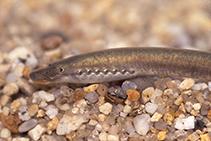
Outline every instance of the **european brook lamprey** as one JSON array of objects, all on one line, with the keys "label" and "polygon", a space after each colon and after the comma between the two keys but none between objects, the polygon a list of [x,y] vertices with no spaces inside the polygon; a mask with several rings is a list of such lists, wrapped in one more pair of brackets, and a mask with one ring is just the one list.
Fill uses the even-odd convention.
[{"label": "european brook lamprey", "polygon": [[188,77],[205,80],[211,80],[211,53],[207,52],[198,51],[181,49],[165,48],[140,48],[126,48],[112,49],[95,52],[84,54],[79,55],[71,57],[55,62],[51,64],[46,68],[40,69],[32,72],[28,75],[34,82],[43,83],[59,83],[63,82],[74,83],[96,83],[114,81],[126,79],[142,75],[172,76],[177,77]]}]

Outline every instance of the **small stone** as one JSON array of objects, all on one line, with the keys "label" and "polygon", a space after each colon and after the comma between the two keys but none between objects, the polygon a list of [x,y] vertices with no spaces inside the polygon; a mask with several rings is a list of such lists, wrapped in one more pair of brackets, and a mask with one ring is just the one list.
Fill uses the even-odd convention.
[{"label": "small stone", "polygon": [[150,120],[152,121],[150,122],[155,122],[159,121],[159,120],[163,115],[159,113],[155,112],[156,113],[152,116]]},{"label": "small stone", "polygon": [[162,120],[164,119],[161,119],[157,122],[155,122],[155,128],[159,130],[165,131],[167,127],[166,125],[168,124]]},{"label": "small stone", "polygon": [[32,117],[38,112],[39,108],[37,104],[33,104],[29,106],[28,110],[28,114]]},{"label": "small stone", "polygon": [[50,121],[48,122],[46,126],[47,128],[47,133],[50,134],[55,130],[57,126],[59,121],[57,117],[55,117]]},{"label": "small stone", "polygon": [[128,96],[128,100],[133,101],[138,101],[140,97],[140,93],[138,91],[130,89],[129,88],[126,92],[127,96]]},{"label": "small stone", "polygon": [[103,95],[107,94],[108,90],[108,87],[107,86],[103,84],[99,84],[98,88],[97,89],[97,93],[102,96],[105,96]]},{"label": "small stone", "polygon": [[109,103],[108,102],[104,104],[99,107],[99,111],[104,114],[107,115],[111,112],[113,106]]},{"label": "small stone", "polygon": [[9,83],[16,82],[18,79],[17,75],[14,73],[9,73],[6,78],[6,83]]},{"label": "small stone", "polygon": [[46,115],[51,119],[53,119],[58,113],[58,108],[57,108],[53,105],[49,105],[46,109]]},{"label": "small stone", "polygon": [[211,110],[209,110],[207,116],[207,117],[209,120],[210,122],[211,120]]},{"label": "small stone", "polygon": [[75,102],[73,106],[79,108],[85,108],[87,106],[87,102],[83,99],[82,100]]},{"label": "small stone", "polygon": [[71,111],[66,111],[66,112],[62,118],[59,122],[57,126],[56,131],[57,135],[64,135],[76,130],[80,127],[82,123],[87,122],[87,121],[86,117],[81,115],[82,114],[72,114]]},{"label": "small stone", "polygon": [[194,110],[194,108],[190,113],[191,115],[196,116],[198,115],[199,111],[198,110]]},{"label": "small stone", "polygon": [[1,129],[0,133],[0,137],[6,139],[10,137],[11,135],[11,131],[9,129],[5,128]]},{"label": "small stone", "polygon": [[175,117],[174,117],[173,113],[168,112],[166,113],[165,114],[163,118],[166,122],[167,121],[168,126],[169,125],[172,125],[172,123]]},{"label": "small stone", "polygon": [[200,110],[201,106],[200,103],[196,103],[191,106],[195,109],[193,110]]},{"label": "small stone", "polygon": [[208,88],[210,92],[211,90],[211,81],[209,82],[208,83]]},{"label": "small stone", "polygon": [[17,78],[18,75],[18,77],[22,77],[23,73],[22,73],[24,69],[25,65],[22,63],[17,63],[16,66],[13,71]]},{"label": "small stone", "polygon": [[22,73],[24,77],[29,79],[29,73],[31,72],[31,68],[29,66],[25,66]]},{"label": "small stone", "polygon": [[100,84],[93,84],[91,85],[87,86],[89,87],[85,87],[83,88],[84,92],[89,93],[87,92],[96,91],[98,89],[99,85]]},{"label": "small stone", "polygon": [[42,109],[38,110],[37,118],[38,117],[39,118],[40,117],[44,117],[45,115],[45,111]]},{"label": "small stone", "polygon": [[208,134],[206,133],[204,134],[200,134],[201,141],[210,141],[210,138]]},{"label": "small stone", "polygon": [[99,123],[95,120],[90,119],[92,120],[89,121],[89,125],[90,125],[94,126],[98,124]]},{"label": "small stone", "polygon": [[199,139],[199,135],[195,132],[192,133],[192,134],[187,137],[192,141],[197,141]]},{"label": "small stone", "polygon": [[12,133],[18,133],[18,127],[20,123],[21,125],[21,120],[20,120],[18,115],[17,114],[6,116],[3,114],[1,114],[2,123],[4,126],[5,127],[9,129]]},{"label": "small stone", "polygon": [[26,61],[25,65],[30,67],[31,71],[32,69],[33,71],[34,67],[35,69],[38,64],[38,60],[34,57],[33,56],[31,57],[26,59]]},{"label": "small stone", "polygon": [[202,130],[204,126],[204,122],[201,120],[197,120],[196,119],[195,124],[194,130]]},{"label": "small stone", "polygon": [[46,39],[45,37],[41,43],[41,47],[48,50],[49,49],[53,49],[57,47],[61,44],[63,40],[60,36],[56,35],[49,35],[51,36],[47,36]]},{"label": "small stone", "polygon": [[155,104],[148,102],[145,106],[146,112],[148,112],[150,114],[155,114],[153,113],[157,110],[158,106],[159,105]]},{"label": "small stone", "polygon": [[158,96],[159,97],[162,96],[163,92],[159,89],[158,90],[157,87],[151,96],[150,100],[153,104],[155,100]]},{"label": "small stone", "polygon": [[141,135],[146,135],[150,128],[150,116],[147,114],[144,114],[136,116],[133,120],[133,124],[137,133]]},{"label": "small stone", "polygon": [[158,131],[157,139],[160,140],[164,140],[166,136],[166,131],[160,131],[159,133]]},{"label": "small stone", "polygon": [[11,108],[13,111],[14,112],[15,112],[20,109],[20,107],[24,104],[22,103],[18,100],[14,100],[11,104]]},{"label": "small stone", "polygon": [[186,78],[185,80],[181,82],[178,88],[181,90],[187,90],[194,86],[195,82],[194,80],[190,78]]},{"label": "small stone", "polygon": [[70,141],[77,140],[77,135],[76,131],[73,131],[69,133],[64,136]]},{"label": "small stone", "polygon": [[178,106],[183,102],[183,98],[181,94],[174,102],[174,104]]},{"label": "small stone", "polygon": [[98,120],[102,122],[104,122],[106,117],[104,114],[99,114],[98,116]]},{"label": "small stone", "polygon": [[92,92],[88,92],[85,97],[85,99],[87,99],[90,103],[94,103],[98,101],[99,95],[94,91],[90,91]]},{"label": "small stone", "polygon": [[105,94],[105,98],[113,103],[120,104],[118,103],[123,103],[124,101],[127,97],[126,93],[122,90],[123,89],[119,87],[113,88],[115,87],[110,87],[109,91]]},{"label": "small stone", "polygon": [[24,122],[18,127],[18,131],[21,133],[26,132],[33,128],[37,125],[37,120],[35,119],[31,119],[29,120]]},{"label": "small stone", "polygon": [[108,136],[106,132],[101,132],[99,135],[99,137],[100,141],[107,141]]},{"label": "small stone", "polygon": [[110,135],[112,134],[108,135],[108,139],[107,137],[108,141],[119,141],[119,136],[117,135]]},{"label": "small stone", "polygon": [[153,87],[150,87],[146,88],[144,91],[143,89],[142,95],[142,99],[144,103],[146,103],[150,100],[152,95],[154,92],[155,91]]},{"label": "small stone", "polygon": [[74,101],[79,101],[83,99],[86,95],[87,94],[83,91],[79,89],[76,89],[72,95],[73,102]]},{"label": "small stone", "polygon": [[38,124],[37,126],[28,132],[28,136],[30,136],[30,138],[36,141],[40,138],[43,132],[45,132],[46,129],[40,125]]},{"label": "small stone", "polygon": [[17,138],[13,138],[12,141],[30,141],[30,139],[25,137],[15,137]]},{"label": "small stone", "polygon": [[185,129],[184,128],[183,120],[180,118],[176,118],[175,121],[175,128],[181,130]]},{"label": "small stone", "polygon": [[3,107],[2,113],[6,116],[8,116],[10,112],[10,111],[9,107]]},{"label": "small stone", "polygon": [[123,111],[123,112],[127,114],[131,112],[132,110],[131,106],[127,105],[125,105]]},{"label": "small stone", "polygon": [[184,129],[190,130],[188,129],[194,129],[194,125],[195,117],[193,116],[189,116],[188,118],[184,119],[182,119],[184,125]]},{"label": "small stone", "polygon": [[8,102],[9,103],[11,97],[7,95],[2,95],[1,100],[0,99],[1,106],[5,106]]},{"label": "small stone", "polygon": [[39,91],[34,93],[38,93],[39,96],[41,100],[45,101],[46,102],[50,102],[55,100],[55,96],[53,94],[43,91]]},{"label": "small stone", "polygon": [[5,85],[3,89],[3,93],[6,95],[11,95],[16,94],[19,90],[19,89],[18,85],[14,82],[10,83],[9,83]]},{"label": "small stone", "polygon": [[124,81],[122,84],[121,88],[122,86],[122,89],[126,92],[128,89],[135,90],[137,87],[138,86],[134,83],[130,81]]}]

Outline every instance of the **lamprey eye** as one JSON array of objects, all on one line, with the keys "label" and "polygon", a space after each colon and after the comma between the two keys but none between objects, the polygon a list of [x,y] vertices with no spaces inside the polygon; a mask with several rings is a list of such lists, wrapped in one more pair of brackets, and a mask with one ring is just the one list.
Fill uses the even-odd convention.
[{"label": "lamprey eye", "polygon": [[63,67],[59,67],[59,72],[63,73],[65,71]]}]

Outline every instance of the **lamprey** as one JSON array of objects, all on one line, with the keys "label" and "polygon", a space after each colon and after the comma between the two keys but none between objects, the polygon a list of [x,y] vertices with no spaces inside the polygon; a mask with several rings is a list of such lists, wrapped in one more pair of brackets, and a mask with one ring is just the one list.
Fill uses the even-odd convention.
[{"label": "lamprey", "polygon": [[116,81],[130,78],[142,75],[170,76],[179,77],[188,77],[205,80],[211,80],[211,53],[207,52],[198,51],[192,50],[179,49],[169,48],[148,48],[150,47],[141,48],[135,47],[137,48],[124,48],[112,49],[95,52],[84,54],[79,55],[67,58],[53,63],[47,67],[42,69],[36,70],[30,73],[29,76],[34,82],[41,83],[59,83],[63,82],[74,83],[98,83],[103,82]]}]

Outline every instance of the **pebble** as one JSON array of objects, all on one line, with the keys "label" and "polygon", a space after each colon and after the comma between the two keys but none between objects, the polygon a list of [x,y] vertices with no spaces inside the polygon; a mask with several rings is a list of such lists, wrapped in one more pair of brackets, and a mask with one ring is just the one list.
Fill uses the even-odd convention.
[{"label": "pebble", "polygon": [[70,141],[77,140],[77,136],[76,131],[73,131],[69,133],[64,136]]},{"label": "pebble", "polygon": [[131,106],[127,105],[125,105],[123,111],[123,112],[127,114],[131,112],[132,110]]},{"label": "pebble", "polygon": [[38,93],[38,97],[39,95],[40,99],[46,102],[50,102],[55,100],[55,96],[53,94],[46,92],[42,90],[43,91],[39,91]]},{"label": "pebble", "polygon": [[183,102],[183,98],[182,95],[178,95],[180,96],[174,101],[174,104],[178,106]]},{"label": "pebble", "polygon": [[45,115],[45,111],[43,109],[39,109],[38,112],[37,117],[44,117]]},{"label": "pebble", "polygon": [[116,88],[112,87],[111,87],[105,95],[106,99],[110,101],[111,102],[116,103],[117,104],[125,102],[124,101],[127,97],[126,93],[119,87]]},{"label": "pebble", "polygon": [[59,122],[59,119],[56,117],[55,117],[50,121],[48,122],[46,126],[47,130],[48,135],[49,134],[53,134],[52,133],[56,128]]},{"label": "pebble", "polygon": [[16,82],[18,79],[17,75],[14,73],[9,73],[6,78],[6,83],[9,83]]},{"label": "pebble", "polygon": [[99,84],[99,85],[96,91],[97,91],[98,94],[102,96],[106,95],[108,91],[108,87],[107,86],[103,84]]},{"label": "pebble", "polygon": [[9,129],[5,128],[1,129],[0,133],[0,137],[6,139],[10,137],[11,135],[11,131]]},{"label": "pebble", "polygon": [[22,73],[24,77],[29,79],[29,73],[31,72],[31,68],[29,66],[25,66]]},{"label": "pebble", "polygon": [[31,119],[29,120],[24,122],[18,127],[18,131],[21,133],[26,132],[33,128],[37,125],[37,120],[35,119]]},{"label": "pebble", "polygon": [[145,106],[146,112],[148,112],[150,114],[155,114],[153,113],[157,110],[158,106],[157,104],[154,104],[150,102],[148,102]]},{"label": "pebble", "polygon": [[208,88],[210,92],[211,90],[211,81],[209,82],[208,83]]},{"label": "pebble", "polygon": [[159,89],[158,90],[157,87],[151,96],[150,100],[153,104],[155,100],[158,96],[159,97],[162,96],[163,92]]},{"label": "pebble", "polygon": [[207,116],[208,120],[211,121],[211,110],[209,110]]},{"label": "pebble", "polygon": [[74,91],[72,95],[73,102],[74,101],[79,101],[83,99],[86,95],[87,94],[83,91],[79,89],[78,89]]},{"label": "pebble", "polygon": [[45,51],[44,54],[45,57],[51,60],[53,60],[61,58],[61,54],[62,52],[61,48],[55,48],[57,49],[53,49]]},{"label": "pebble", "polygon": [[99,135],[99,140],[102,141],[107,141],[108,140],[108,136],[106,132],[101,132]]},{"label": "pebble", "polygon": [[5,106],[8,102],[9,103],[11,97],[7,95],[2,95],[2,96],[0,100],[1,106]]},{"label": "pebble", "polygon": [[147,114],[143,114],[141,115],[137,115],[133,120],[133,124],[137,133],[141,135],[146,135],[150,128],[150,116]]},{"label": "pebble", "polygon": [[113,106],[109,103],[107,101],[106,103],[102,105],[99,107],[99,111],[104,114],[107,115],[111,112]]},{"label": "pebble", "polygon": [[138,91],[130,89],[129,88],[126,92],[126,93],[128,97],[127,99],[130,101],[138,101],[140,97],[140,93]]},{"label": "pebble", "polygon": [[87,121],[86,117],[83,116],[79,114],[71,114],[71,112],[66,112],[62,118],[59,122],[57,126],[56,131],[57,135],[64,135],[70,133],[72,131],[74,131],[80,127],[82,123],[87,122]]},{"label": "pebble", "polygon": [[46,129],[40,125],[38,124],[37,126],[32,129],[28,132],[28,137],[29,135],[31,139],[37,141],[45,131]]},{"label": "pebble", "polygon": [[[22,77],[23,75],[23,71],[25,67],[25,65],[24,64],[20,62],[21,63],[17,63],[17,65],[15,62],[15,66],[16,67],[12,68],[12,70],[16,76],[14,77]],[[10,79],[11,79],[11,78],[10,77]]]},{"label": "pebble", "polygon": [[155,91],[153,87],[149,87],[145,89],[142,91],[142,97],[143,103],[147,103],[151,98],[151,97],[154,92]]},{"label": "pebble", "polygon": [[187,78],[181,82],[178,88],[181,90],[187,90],[194,86],[195,82],[194,80],[190,78]]},{"label": "pebble", "polygon": [[158,131],[157,139],[160,140],[164,140],[166,136],[166,131],[160,131],[159,133]]},{"label": "pebble", "polygon": [[12,133],[18,133],[18,128],[21,123],[21,120],[20,120],[18,115],[17,114],[5,116],[6,115],[2,114],[1,115],[2,124],[5,125],[3,126],[9,129]]},{"label": "pebble", "polygon": [[39,108],[37,104],[33,104],[29,106],[28,110],[28,114],[32,117],[38,112]]},{"label": "pebble", "polygon": [[22,92],[27,95],[30,96],[32,95],[35,90],[35,88],[27,82],[29,81],[24,78],[19,78],[17,82],[17,84],[19,87],[19,88],[21,91]]},{"label": "pebble", "polygon": [[10,112],[10,111],[9,107],[3,107],[2,112],[5,116],[8,116]]},{"label": "pebble", "polygon": [[89,87],[85,87],[83,88],[84,92],[89,93],[87,92],[96,91],[98,89],[99,85],[100,84],[93,84],[91,85],[87,86]]},{"label": "pebble", "polygon": [[183,119],[184,127],[184,129],[189,130],[190,129],[194,129],[195,116],[194,118],[194,116],[190,116],[187,118]]},{"label": "pebble", "polygon": [[30,139],[25,137],[16,137],[11,140],[13,141],[30,141]]},{"label": "pebble", "polygon": [[19,90],[19,88],[17,84],[17,83],[14,82],[6,84],[3,88],[3,94],[11,96],[10,95],[16,94]]},{"label": "pebble", "polygon": [[108,134],[107,140],[110,141],[119,141],[119,136],[118,135],[114,135]]},{"label": "pebble", "polygon": [[92,92],[88,92],[85,97],[85,99],[87,99],[90,103],[94,103],[98,101],[99,95],[94,91],[90,91]]},{"label": "pebble", "polygon": [[152,116],[150,120],[151,122],[155,122],[159,121],[159,120],[163,115],[159,113],[155,112],[153,116]]},{"label": "pebble", "polygon": [[160,119],[158,122],[155,122],[155,128],[159,130],[165,131],[167,128],[167,123],[162,120],[164,119]]},{"label": "pebble", "polygon": [[199,139],[199,135],[195,132],[194,132],[187,137],[192,141],[197,141]]},{"label": "pebble", "polygon": [[26,59],[25,65],[29,67],[30,67],[31,70],[35,69],[38,64],[38,60],[34,57],[33,56],[31,57]]},{"label": "pebble", "polygon": [[14,112],[15,112],[20,109],[20,107],[24,104],[18,100],[14,100],[11,104],[11,108],[13,111]]},{"label": "pebble", "polygon": [[200,103],[196,103],[191,106],[195,109],[193,110],[200,110],[201,106]]},{"label": "pebble", "polygon": [[201,141],[210,141],[210,137],[209,137],[208,133],[204,133],[206,134],[200,134]]},{"label": "pebble", "polygon": [[130,81],[124,81],[122,84],[121,88],[122,86],[122,88],[125,92],[129,89],[134,90],[136,90],[137,86],[136,84]]},{"label": "pebble", "polygon": [[60,36],[56,35],[51,35],[43,39],[43,41],[41,43],[41,47],[48,50],[49,49],[53,49],[57,47],[61,44],[63,40]]},{"label": "pebble", "polygon": [[57,109],[54,105],[49,105],[46,109],[46,113],[45,114],[51,119],[52,119],[57,115],[59,110],[58,111],[58,107]]},{"label": "pebble", "polygon": [[196,120],[195,123],[194,130],[202,130],[204,126],[204,122],[201,120]]}]

